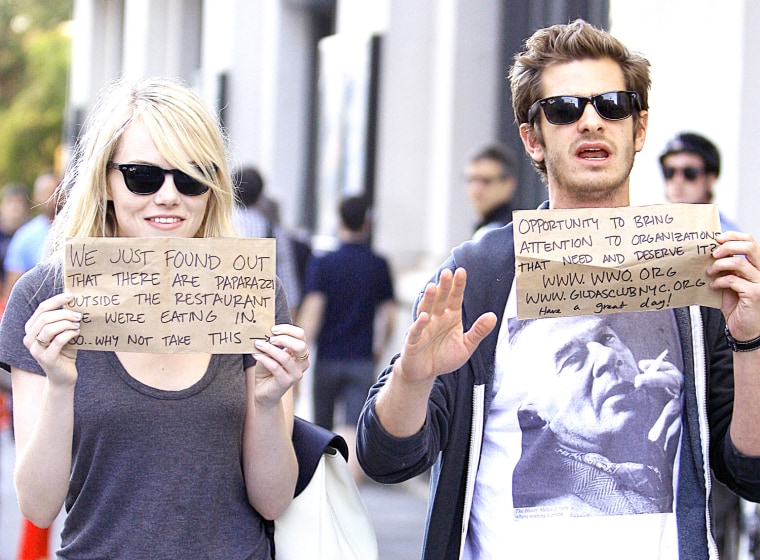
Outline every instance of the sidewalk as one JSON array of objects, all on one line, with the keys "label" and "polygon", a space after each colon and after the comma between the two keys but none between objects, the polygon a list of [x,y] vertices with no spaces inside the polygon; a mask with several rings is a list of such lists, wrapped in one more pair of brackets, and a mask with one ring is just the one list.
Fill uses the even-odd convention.
[{"label": "sidewalk", "polygon": [[383,485],[370,481],[361,484],[360,490],[373,522],[378,540],[379,560],[419,560],[424,532],[427,501],[427,481],[424,476],[401,484]]},{"label": "sidewalk", "polygon": [[0,560],[16,560],[16,555],[20,525],[20,516],[17,506],[12,477],[15,454],[10,430],[6,429],[0,431]]},{"label": "sidewalk", "polygon": [[12,474],[14,458],[13,445],[9,429],[0,431],[0,560],[15,560],[17,541],[19,530],[19,518],[15,495],[12,482]]}]

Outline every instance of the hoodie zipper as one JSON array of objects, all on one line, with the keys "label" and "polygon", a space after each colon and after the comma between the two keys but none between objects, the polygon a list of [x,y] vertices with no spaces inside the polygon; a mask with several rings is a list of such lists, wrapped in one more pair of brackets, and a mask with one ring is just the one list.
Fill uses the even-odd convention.
[{"label": "hoodie zipper", "polygon": [[696,395],[697,395],[699,420],[699,428],[702,444],[703,466],[705,481],[705,512],[707,532],[708,554],[710,559],[718,559],[718,549],[711,529],[712,523],[710,508],[710,497],[712,490],[712,483],[709,454],[710,444],[710,437],[707,408],[708,395],[707,382],[707,365],[704,336],[704,327],[701,312],[699,306],[689,306],[692,325],[692,340]]},{"label": "hoodie zipper", "polygon": [[466,486],[465,491],[465,498],[462,517],[462,525],[460,535],[460,545],[459,558],[462,559],[465,546],[474,491],[475,481],[482,443],[483,434],[484,400],[485,384],[478,384],[473,387],[472,404],[473,415],[472,413],[468,463],[465,482]]}]

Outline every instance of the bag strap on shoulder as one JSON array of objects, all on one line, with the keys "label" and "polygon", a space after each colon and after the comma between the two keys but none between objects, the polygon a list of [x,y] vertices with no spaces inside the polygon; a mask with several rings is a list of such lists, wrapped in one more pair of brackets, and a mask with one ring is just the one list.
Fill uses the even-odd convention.
[{"label": "bag strap on shoulder", "polygon": [[294,422],[292,439],[299,466],[299,472],[295,492],[295,496],[299,495],[308,484],[314,473],[321,456],[327,448],[333,448],[340,452],[347,462],[349,451],[346,441],[340,436],[329,430],[296,416]]}]

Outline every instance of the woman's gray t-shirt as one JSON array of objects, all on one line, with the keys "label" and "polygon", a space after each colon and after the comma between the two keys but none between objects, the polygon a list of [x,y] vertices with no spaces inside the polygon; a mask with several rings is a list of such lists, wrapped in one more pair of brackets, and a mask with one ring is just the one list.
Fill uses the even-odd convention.
[{"label": "woman's gray t-shirt", "polygon": [[[242,431],[246,406],[245,367],[255,364],[251,355],[213,355],[205,375],[191,387],[178,391],[159,390],[143,384],[129,375],[113,352],[78,350],[77,357],[78,378],[74,398],[73,462],[59,558],[122,558],[150,560],[176,558],[211,559],[270,559],[270,553],[263,520],[248,502],[242,467]],[[42,369],[23,345],[24,325],[41,301],[58,292],[52,268],[39,265],[21,278],[14,288],[0,326],[0,363],[43,374]],[[276,297],[276,323],[291,322],[284,291],[278,281]]]}]

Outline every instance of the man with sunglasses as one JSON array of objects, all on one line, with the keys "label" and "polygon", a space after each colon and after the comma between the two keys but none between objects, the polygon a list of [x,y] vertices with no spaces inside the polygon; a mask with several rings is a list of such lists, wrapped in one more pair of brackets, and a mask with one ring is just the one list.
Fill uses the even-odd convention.
[{"label": "man with sunglasses", "polygon": [[472,239],[477,240],[490,230],[503,226],[512,221],[513,206],[511,202],[517,188],[516,166],[515,159],[508,147],[499,143],[486,145],[480,148],[470,157],[465,169],[466,192],[472,208],[478,213],[478,221],[474,229]]},{"label": "man with sunglasses", "polygon": [[[574,470],[575,491],[592,499],[608,496],[621,501],[618,508],[584,508],[581,503],[544,506],[531,501],[520,508],[513,498],[516,465],[526,450],[517,414],[536,376],[551,374],[538,360],[526,367],[510,350],[510,324],[516,315],[515,262],[512,228],[508,225],[455,249],[420,295],[403,347],[371,391],[359,422],[357,453],[366,473],[380,482],[400,482],[433,468],[430,505],[423,554],[424,560],[515,558],[708,560],[716,557],[710,506],[710,468],[726,485],[749,499],[760,500],[760,310],[760,246],[747,234],[732,232],[719,236],[708,271],[714,288],[723,290],[722,310],[696,307],[631,314],[645,319],[643,329],[621,314],[616,333],[655,340],[653,347],[677,349],[649,360],[631,382],[615,381],[614,359],[591,359],[609,354],[609,333],[600,332],[575,352],[556,335],[528,343],[536,357],[552,356],[554,370],[575,371],[588,367],[587,383],[577,387],[591,405],[588,422],[601,431],[627,402],[625,395],[645,383],[667,383],[678,388],[667,423],[645,436],[652,442],[662,430],[677,446],[663,469],[661,452],[654,446],[633,465],[624,458],[614,458],[608,437],[595,444],[577,430],[578,448],[554,448],[581,468]],[[607,33],[579,20],[538,30],[526,43],[510,72],[513,106],[524,147],[549,188],[545,208],[606,208],[630,205],[629,182],[635,154],[643,148],[648,124],[649,62]],[[658,512],[630,511],[621,504],[653,477],[665,483],[651,487],[651,500],[668,505]],[[649,417],[663,405],[642,400],[630,414]],[[535,480],[541,480],[541,467],[556,457],[535,457]],[[548,383],[538,389],[546,397],[556,396],[560,384]],[[684,372],[675,384],[665,370]],[[605,375],[609,383],[591,382]]]},{"label": "man with sunglasses", "polygon": [[[713,187],[719,177],[720,169],[720,155],[716,146],[704,136],[690,132],[681,132],[667,142],[664,150],[660,156],[659,160],[665,183],[665,193],[669,202],[676,203],[688,203],[699,204],[712,202],[713,196]],[[720,213],[721,231],[743,231],[740,227]]]}]

